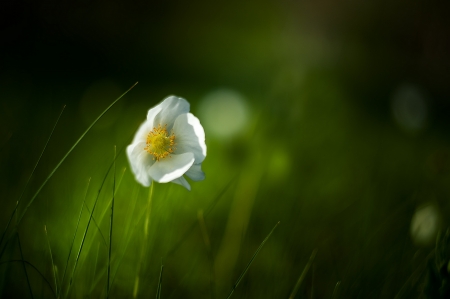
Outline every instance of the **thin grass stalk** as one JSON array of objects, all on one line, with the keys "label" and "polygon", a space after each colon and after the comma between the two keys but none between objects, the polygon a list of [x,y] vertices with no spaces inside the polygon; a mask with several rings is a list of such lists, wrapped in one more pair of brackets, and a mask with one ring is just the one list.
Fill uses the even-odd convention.
[{"label": "thin grass stalk", "polygon": [[[97,229],[96,231],[95,229],[92,238],[96,238],[96,233],[99,232],[101,236],[106,249],[108,249],[108,244],[100,228],[97,224],[96,219],[93,213],[86,204],[84,206],[88,211],[91,216],[92,214],[92,219],[91,219],[95,225]],[[102,185],[99,191],[102,189],[105,182],[107,176],[113,167],[115,161],[112,161],[110,165],[102,183]],[[101,223],[102,220],[109,208],[111,201],[109,201],[106,206],[108,207],[103,211],[103,212],[98,223]],[[92,242],[87,244],[86,243],[86,247],[84,250],[89,252],[93,243]],[[125,147],[122,147],[117,154],[116,157],[123,151]],[[118,190],[118,188],[123,177],[123,172],[121,180],[119,180],[119,185],[117,185],[116,190],[116,194]],[[98,199],[100,194],[97,195],[97,201]],[[106,271],[105,269],[105,273],[106,275]]]},{"label": "thin grass stalk", "polygon": [[[104,246],[107,247],[108,245],[108,244],[105,237],[104,236],[100,228],[100,227],[95,219],[95,217],[92,218],[93,223],[97,229],[103,241]],[[88,204],[84,203],[84,206],[90,215],[91,211],[87,205]],[[109,204],[108,205],[109,207]]]},{"label": "thin grass stalk", "polygon": [[142,270],[142,266],[144,258],[145,253],[147,252],[148,234],[148,230],[150,223],[151,217],[150,219],[153,194],[153,190],[155,183],[156,182],[152,182],[152,183],[149,190],[149,197],[147,207],[146,209],[147,213],[146,218],[144,224],[144,237],[141,249],[140,261],[137,268],[136,275],[135,285],[133,293],[133,296],[136,297],[138,293],[139,289],[139,282]]},{"label": "thin grass stalk", "polygon": [[31,297],[32,298],[34,298],[32,290],[29,279],[27,271],[25,266],[23,254],[22,248],[19,235],[17,232],[17,236],[19,248],[22,261],[23,268],[25,273],[27,283]]},{"label": "thin grass stalk", "polygon": [[79,259],[80,256],[83,249],[84,244],[89,228],[91,221],[93,217],[93,214],[101,192],[103,188],[105,182],[110,170],[111,170],[112,164],[107,171],[105,176],[99,189],[92,209],[90,215],[86,228],[83,235],[82,241],[80,245],[72,272],[71,278],[70,279],[68,288],[66,292],[66,297],[67,297],[70,291],[75,272]]},{"label": "thin grass stalk", "polygon": [[125,230],[124,236],[126,236],[125,247],[122,254],[117,263],[116,269],[115,269],[111,283],[114,283],[115,278],[119,269],[126,252],[132,236],[135,229],[142,218],[146,210],[145,208],[137,218],[137,220],[134,225],[131,232],[130,231],[131,223],[135,218],[133,216],[135,212],[137,200],[139,195],[139,188],[136,189],[138,190],[134,192],[136,193],[135,199],[132,211],[131,212],[131,217],[129,217],[130,221],[127,224],[127,226]]},{"label": "thin grass stalk", "polygon": [[114,206],[115,194],[116,174],[116,162],[115,164],[116,156],[116,146],[114,146],[114,169],[113,190],[113,194],[111,206],[110,224],[109,239],[109,247],[108,262],[107,275],[107,279],[106,298],[109,298],[110,284],[111,261],[112,240],[113,222]]},{"label": "thin grass stalk", "polygon": [[47,230],[46,225],[44,225],[44,229],[49,250],[51,261],[55,285],[55,292],[58,293],[58,289],[57,276],[55,268],[54,259],[53,261],[53,256],[50,243],[48,236],[48,234]]},{"label": "thin grass stalk", "polygon": [[[13,237],[14,236],[16,235],[12,234],[11,234],[6,241],[0,252],[0,258],[2,257],[6,249],[9,242]],[[17,207],[17,206],[19,202],[20,201],[16,201],[16,209]],[[16,214],[16,224],[17,222],[17,212]],[[12,230],[15,231],[15,229]]]},{"label": "thin grass stalk", "polygon": [[124,96],[133,88],[139,83],[137,82],[134,84],[125,92],[109,105],[91,124],[75,143],[64,156],[48,176],[31,199],[25,208],[22,214],[19,218],[17,225],[19,225],[22,219],[33,202],[42,189],[57,170],[69,155],[84,137],[98,121],[108,110]]},{"label": "thin grass stalk", "polygon": [[202,235],[205,245],[207,251],[207,255],[209,260],[210,266],[210,282],[211,294],[211,298],[215,297],[214,293],[215,287],[214,263],[214,258],[212,253],[210,240],[206,226],[205,220],[204,219],[203,210],[199,210],[197,214],[198,218],[198,220]]},{"label": "thin grass stalk", "polygon": [[[130,221],[127,225],[127,227],[124,234],[126,236],[128,236],[127,240],[125,243],[125,249],[123,252],[122,256],[120,257],[113,275],[110,283],[111,285],[114,283],[115,277],[116,275],[122,260],[125,254],[129,241],[131,238],[131,234],[127,233],[129,232],[130,223],[136,218],[132,217],[133,216],[136,205],[137,199],[137,194],[135,195],[136,199],[134,203],[132,212],[131,217],[127,217],[131,220]],[[95,279],[95,280],[91,286],[90,292],[92,292],[94,288],[99,282],[101,278],[101,276],[100,276]],[[137,223],[139,223],[142,218],[142,216],[146,210],[145,208],[141,215],[136,222],[136,227]],[[119,184],[117,185],[116,192],[117,194],[118,189],[120,186],[121,180],[119,180]],[[122,180],[126,168],[124,168],[122,175]]]},{"label": "thin grass stalk", "polygon": [[300,286],[313,262],[315,258],[317,251],[317,249],[314,249],[312,253],[300,276],[299,277],[289,297],[289,299],[293,299],[297,293]]},{"label": "thin grass stalk", "polygon": [[338,293],[341,282],[342,281],[338,281],[335,286],[331,299],[333,299],[337,298]]},{"label": "thin grass stalk", "polygon": [[92,280],[90,293],[92,293],[93,288],[94,284],[94,279],[95,279],[97,270],[98,260],[99,253],[100,247],[100,242],[98,242],[97,249],[96,259],[94,265],[93,280]]},{"label": "thin grass stalk", "polygon": [[11,260],[0,262],[0,265],[4,265],[5,264],[18,262],[20,263],[24,263],[29,266],[37,272],[41,277],[51,291],[54,297],[56,298],[57,296],[52,287],[51,284],[46,278],[34,265],[27,261],[22,259],[20,260]]},{"label": "thin grass stalk", "polygon": [[255,252],[247,265],[244,270],[240,275],[239,277],[233,286],[227,298],[228,299],[230,298],[239,284],[243,277],[246,273],[250,267],[252,263],[258,254],[259,252],[270,237],[274,231],[280,223],[280,221],[279,220],[275,226],[274,226],[270,232],[262,242]]},{"label": "thin grass stalk", "polygon": [[431,258],[433,254],[436,254],[436,249],[434,249],[430,251],[430,252],[424,260],[420,263],[416,269],[408,278],[399,291],[394,298],[394,299],[398,299],[403,297],[404,294],[408,288],[408,286],[411,282],[415,278],[421,275],[423,272],[426,266],[427,261]]},{"label": "thin grass stalk", "polygon": [[58,294],[58,297],[60,297],[60,293],[62,292],[62,285],[63,285],[66,273],[69,263],[71,254],[75,241],[76,236],[81,218],[83,209],[83,206],[85,203],[89,188],[91,178],[89,178],[85,194],[82,205],[77,222],[76,228],[73,236],[69,251],[66,263],[63,274],[61,282],[61,287]]},{"label": "thin grass stalk", "polygon": [[[100,223],[103,221],[104,215],[105,217],[107,211],[110,209],[110,204],[111,206],[112,198],[107,204],[105,210],[102,211],[99,218],[98,216],[99,221],[96,220],[95,216],[93,216],[92,220],[97,229],[97,231],[100,235],[103,241],[104,246],[107,247],[109,246],[102,232],[98,223]],[[115,195],[119,189],[125,172],[126,168],[123,169],[122,175],[115,189]],[[91,212],[88,206],[85,203],[85,207],[89,213]],[[123,149],[118,153],[120,154]]]},{"label": "thin grass stalk", "polygon": [[[166,258],[174,254],[182,244],[192,232],[198,224],[198,221],[195,221],[186,231],[182,237],[179,240],[168,252],[166,256]],[[236,180],[237,176],[230,180],[230,181],[219,193],[215,198],[210,205],[206,210],[204,214],[205,218],[213,209],[222,197],[228,190]]]},{"label": "thin grass stalk", "polygon": [[[0,241],[0,246],[2,243],[5,235],[15,214],[16,214],[18,206],[22,199],[25,191],[39,163],[52,136],[61,116],[65,108],[65,105],[64,105],[54,125],[41,153],[30,175],[27,180],[26,184],[23,188],[16,205],[12,213],[2,234]],[[0,258],[2,256],[3,252],[0,254]],[[16,225],[18,224],[16,218]]]},{"label": "thin grass stalk", "polygon": [[164,266],[162,262],[162,258],[161,260],[161,266],[159,278],[158,286],[157,288],[156,299],[160,299],[161,297],[162,281],[163,274],[163,270]]},{"label": "thin grass stalk", "polygon": [[[97,229],[97,231],[100,235],[102,239],[105,246],[106,248],[108,245],[108,244],[105,237],[104,236],[96,219],[94,215],[92,219],[92,220]],[[99,219],[101,220],[99,222],[100,224],[103,219],[103,218],[106,214],[106,213],[109,208],[112,201],[111,199],[106,206],[107,207],[100,215]],[[125,167],[120,178],[115,191],[114,196],[116,195],[118,190],[120,187],[126,168]],[[88,213],[92,213],[91,212],[88,206],[86,204],[84,205],[88,212]],[[114,159],[113,164],[115,161]]]}]

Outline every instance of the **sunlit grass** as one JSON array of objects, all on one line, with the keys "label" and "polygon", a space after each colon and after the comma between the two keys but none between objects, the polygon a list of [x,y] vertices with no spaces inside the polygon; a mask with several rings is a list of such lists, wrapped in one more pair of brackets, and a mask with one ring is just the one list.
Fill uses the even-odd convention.
[{"label": "sunlit grass", "polygon": [[[324,112],[311,102],[304,103],[307,113],[303,119],[289,116],[281,120],[271,117],[271,102],[254,109],[246,124],[233,138],[223,139],[218,135],[208,140],[209,155],[205,163],[206,181],[193,183],[191,193],[174,184],[152,184],[150,188],[144,188],[135,181],[126,161],[124,150],[138,122],[126,125],[132,118],[128,116],[118,120],[121,132],[130,133],[104,144],[107,138],[115,139],[113,134],[104,134],[103,139],[87,139],[98,118],[88,128],[56,165],[38,165],[49,171],[37,181],[24,184],[17,203],[2,222],[6,224],[1,243],[2,253],[0,263],[2,279],[0,289],[5,295],[16,294],[38,298],[140,298],[144,297],[169,298],[304,298],[353,298],[368,285],[377,290],[376,294],[406,297],[421,286],[432,246],[417,250],[409,239],[410,216],[421,199],[411,198],[406,184],[395,176],[418,181],[408,168],[404,169],[409,156],[425,155],[419,150],[402,155],[411,145],[407,139],[398,139],[391,131],[360,121],[349,107],[338,107],[336,100],[327,98],[332,107]],[[366,130],[377,133],[378,138],[391,142],[392,147],[361,134]],[[330,118],[317,120],[321,113],[325,113]],[[30,186],[38,191],[22,191]],[[282,224],[274,231],[273,222]],[[353,141],[352,134],[363,137]],[[398,157],[393,167],[391,157]],[[327,96],[331,98],[336,93],[332,90]],[[324,128],[314,132],[316,125]],[[32,176],[39,163],[30,171]],[[401,204],[395,199],[406,198]]]}]

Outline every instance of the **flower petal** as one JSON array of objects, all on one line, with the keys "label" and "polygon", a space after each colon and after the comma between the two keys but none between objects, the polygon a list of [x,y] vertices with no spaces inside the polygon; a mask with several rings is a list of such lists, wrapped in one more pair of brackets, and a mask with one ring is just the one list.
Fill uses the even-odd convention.
[{"label": "flower petal", "polygon": [[179,115],[175,121],[173,128],[173,132],[175,136],[176,148],[175,153],[179,154],[188,152],[192,152],[194,155],[196,164],[202,163],[206,156],[207,148],[205,142],[205,134],[204,130],[197,117],[190,113],[188,113]]},{"label": "flower petal", "polygon": [[201,169],[201,164],[193,164],[189,170],[184,174],[194,181],[200,181],[205,179],[205,175],[203,171]]},{"label": "flower petal", "polygon": [[186,189],[190,191],[191,189],[190,185],[186,179],[182,176],[176,179],[171,181],[173,183],[175,183],[181,185],[186,188]]},{"label": "flower petal", "polygon": [[167,125],[167,130],[170,132],[176,119],[180,114],[184,114],[189,112],[190,106],[188,102],[185,99],[174,96],[168,96],[164,101],[154,108],[162,108],[156,116],[155,114],[153,125],[155,127],[159,125],[163,126]]},{"label": "flower petal", "polygon": [[148,121],[144,121],[140,126],[137,131],[133,139],[132,144],[140,142],[145,142],[148,134],[153,130],[153,123]]},{"label": "flower petal", "polygon": [[158,182],[163,183],[169,182],[175,179],[180,177],[191,167],[194,162],[194,157],[193,153],[178,154],[180,155],[173,154],[169,157],[160,160],[156,162],[148,169],[148,173],[152,179]]},{"label": "flower petal", "polygon": [[154,159],[153,161],[152,155],[148,154],[144,149],[145,145],[145,142],[137,142],[139,143],[134,143],[128,146],[126,150],[128,159],[131,166],[131,169],[137,181],[146,187],[150,186],[152,179],[148,174],[148,170],[154,163]]},{"label": "flower petal", "polygon": [[163,105],[161,105],[165,102],[161,102],[161,103],[154,107],[150,109],[149,110],[147,114],[147,121],[152,124],[151,125],[153,128],[154,122],[154,118],[155,120],[156,115],[158,115],[163,108]]}]

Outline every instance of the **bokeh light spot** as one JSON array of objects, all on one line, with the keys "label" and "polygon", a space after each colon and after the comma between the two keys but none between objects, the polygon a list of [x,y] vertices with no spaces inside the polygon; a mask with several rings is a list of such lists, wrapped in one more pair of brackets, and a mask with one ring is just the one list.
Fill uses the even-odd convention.
[{"label": "bokeh light spot", "polygon": [[429,203],[422,206],[418,207],[415,213],[412,218],[411,224],[411,228],[410,232],[413,240],[417,245],[429,245],[433,243],[439,228],[440,220],[439,213],[437,207],[433,204]]},{"label": "bokeh light spot", "polygon": [[392,99],[392,107],[394,118],[403,129],[410,132],[415,132],[423,129],[427,116],[427,106],[424,95],[419,88],[409,84],[405,84],[398,87],[394,93]]},{"label": "bokeh light spot", "polygon": [[225,139],[236,135],[244,129],[248,121],[248,107],[245,98],[238,92],[228,89],[219,89],[207,94],[202,101],[199,112],[200,117],[207,133],[218,138]]}]

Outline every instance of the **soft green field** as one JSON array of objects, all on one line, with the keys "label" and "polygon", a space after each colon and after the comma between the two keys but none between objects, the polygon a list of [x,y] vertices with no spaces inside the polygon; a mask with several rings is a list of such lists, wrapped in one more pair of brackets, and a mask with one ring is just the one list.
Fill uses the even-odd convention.
[{"label": "soft green field", "polygon": [[[446,4],[406,3],[380,4],[349,1],[345,5],[327,1],[318,3],[257,1],[220,3],[128,4],[117,1],[109,3],[57,4],[50,1],[22,10],[21,5],[7,7],[21,14],[5,28],[0,86],[0,298],[225,298],[356,298],[445,298],[449,295],[450,249],[447,231],[450,210],[450,119],[447,27]],[[149,109],[171,94],[186,98],[206,131],[207,156],[202,165],[207,179],[191,183],[192,191],[171,183],[144,188],[135,181],[124,152]],[[109,106],[138,80],[138,84],[108,110]]]}]

